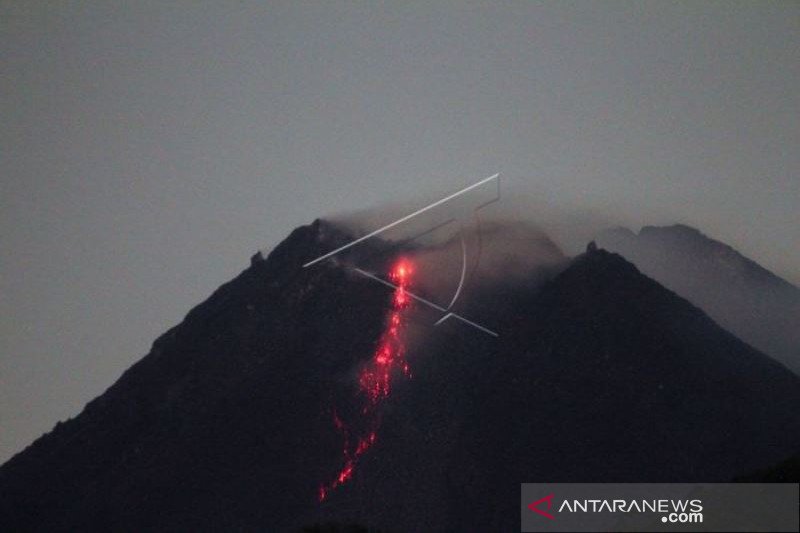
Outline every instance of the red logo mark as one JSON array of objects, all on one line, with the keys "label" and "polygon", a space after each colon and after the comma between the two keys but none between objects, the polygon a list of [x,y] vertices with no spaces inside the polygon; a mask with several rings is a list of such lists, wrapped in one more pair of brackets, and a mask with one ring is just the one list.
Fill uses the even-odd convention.
[{"label": "red logo mark", "polygon": [[552,507],[552,500],[555,495],[551,494],[532,503],[527,506],[532,511],[550,519],[554,519],[554,516],[549,513],[544,511],[537,508],[538,505],[544,502],[547,502],[547,508],[549,511]]}]

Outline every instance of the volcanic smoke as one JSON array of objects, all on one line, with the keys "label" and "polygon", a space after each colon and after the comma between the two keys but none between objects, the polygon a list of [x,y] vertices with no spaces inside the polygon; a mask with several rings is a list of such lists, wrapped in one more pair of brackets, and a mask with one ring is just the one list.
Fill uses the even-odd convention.
[{"label": "volcanic smoke", "polygon": [[375,444],[381,420],[379,409],[382,402],[391,394],[393,377],[401,373],[407,378],[411,378],[410,368],[405,357],[406,350],[402,337],[403,329],[412,301],[407,292],[413,272],[412,264],[408,260],[401,258],[391,268],[389,278],[395,286],[391,306],[386,325],[373,356],[365,366],[360,370],[358,380],[359,394],[364,404],[360,411],[362,430],[356,431],[333,411],[333,424],[343,437],[343,466],[334,480],[319,487],[319,502],[324,501],[330,492],[351,479],[359,458]]}]

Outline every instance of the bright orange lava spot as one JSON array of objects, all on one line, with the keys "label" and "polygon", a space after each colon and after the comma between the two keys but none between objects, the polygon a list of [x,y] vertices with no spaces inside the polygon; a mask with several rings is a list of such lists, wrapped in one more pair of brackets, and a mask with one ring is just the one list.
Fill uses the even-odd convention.
[{"label": "bright orange lava spot", "polygon": [[359,388],[365,399],[365,404],[361,410],[366,429],[355,440],[355,446],[351,445],[351,435],[354,431],[334,412],[333,417],[334,425],[344,438],[343,454],[344,465],[335,479],[326,485],[320,485],[318,496],[320,501],[324,501],[332,490],[347,482],[353,475],[358,459],[372,447],[377,440],[377,431],[380,425],[379,406],[391,393],[392,378],[399,372],[410,378],[410,368],[405,358],[405,348],[402,338],[402,334],[405,315],[411,306],[411,299],[407,293],[410,278],[413,271],[411,263],[405,259],[399,259],[393,266],[389,274],[390,281],[396,286],[392,299],[392,306],[387,319],[387,326],[382,335],[372,358],[360,371],[358,380]]}]

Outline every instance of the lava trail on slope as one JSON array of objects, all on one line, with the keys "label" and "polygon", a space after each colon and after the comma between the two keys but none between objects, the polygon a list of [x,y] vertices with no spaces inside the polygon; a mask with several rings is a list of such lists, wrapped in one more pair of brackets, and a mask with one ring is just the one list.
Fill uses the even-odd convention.
[{"label": "lava trail on slope", "polygon": [[411,373],[406,357],[406,350],[402,336],[408,312],[412,305],[412,300],[407,291],[409,287],[413,270],[411,262],[402,258],[395,262],[390,271],[389,278],[395,287],[386,325],[374,354],[359,372],[358,379],[358,396],[363,405],[358,413],[360,417],[359,429],[343,420],[336,411],[333,411],[333,423],[343,438],[343,465],[338,474],[332,481],[320,485],[318,497],[320,502],[324,501],[330,492],[351,479],[360,457],[364,454],[375,444],[381,420],[380,407],[382,402],[391,395],[393,378],[401,374],[410,379]]}]

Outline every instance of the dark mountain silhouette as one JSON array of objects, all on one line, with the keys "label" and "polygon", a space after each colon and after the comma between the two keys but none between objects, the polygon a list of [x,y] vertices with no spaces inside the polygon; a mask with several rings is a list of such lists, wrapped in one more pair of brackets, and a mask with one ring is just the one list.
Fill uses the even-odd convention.
[{"label": "dark mountain silhouette", "polygon": [[702,309],[721,325],[751,345],[780,361],[796,373],[800,374],[800,289],[772,273],[727,245],[709,238],[696,229],[683,225],[664,227],[644,226],[637,235],[624,227],[603,232],[597,239],[604,248],[619,253],[632,262],[646,274],[687,299]]},{"label": "dark mountain silhouette", "polygon": [[[0,524],[9,531],[243,530],[248,531],[347,530],[334,524],[361,524],[384,531],[515,530],[519,525],[519,482],[723,481],[773,465],[797,452],[800,433],[800,378],[722,329],[697,308],[644,275],[618,255],[595,248],[564,266],[531,273],[537,283],[474,284],[463,315],[496,327],[497,339],[451,319],[434,329],[422,311],[416,319],[408,356],[414,377],[400,380],[381,409],[380,434],[351,479],[319,503],[319,484],[333,478],[342,466],[342,436],[331,421],[333,409],[343,416],[358,412],[354,371],[371,357],[383,331],[393,295],[386,287],[330,261],[302,270],[304,262],[345,242],[346,235],[320,221],[296,230],[265,259],[255,256],[250,267],[221,288],[154,343],[151,351],[74,419],[61,423],[0,468]],[[350,261],[372,256],[372,268],[379,268],[389,245],[375,241],[349,256]]]},{"label": "dark mountain silhouette", "polygon": [[760,470],[740,477],[735,479],[736,482],[761,483],[800,483],[800,453],[795,455],[771,467]]}]

